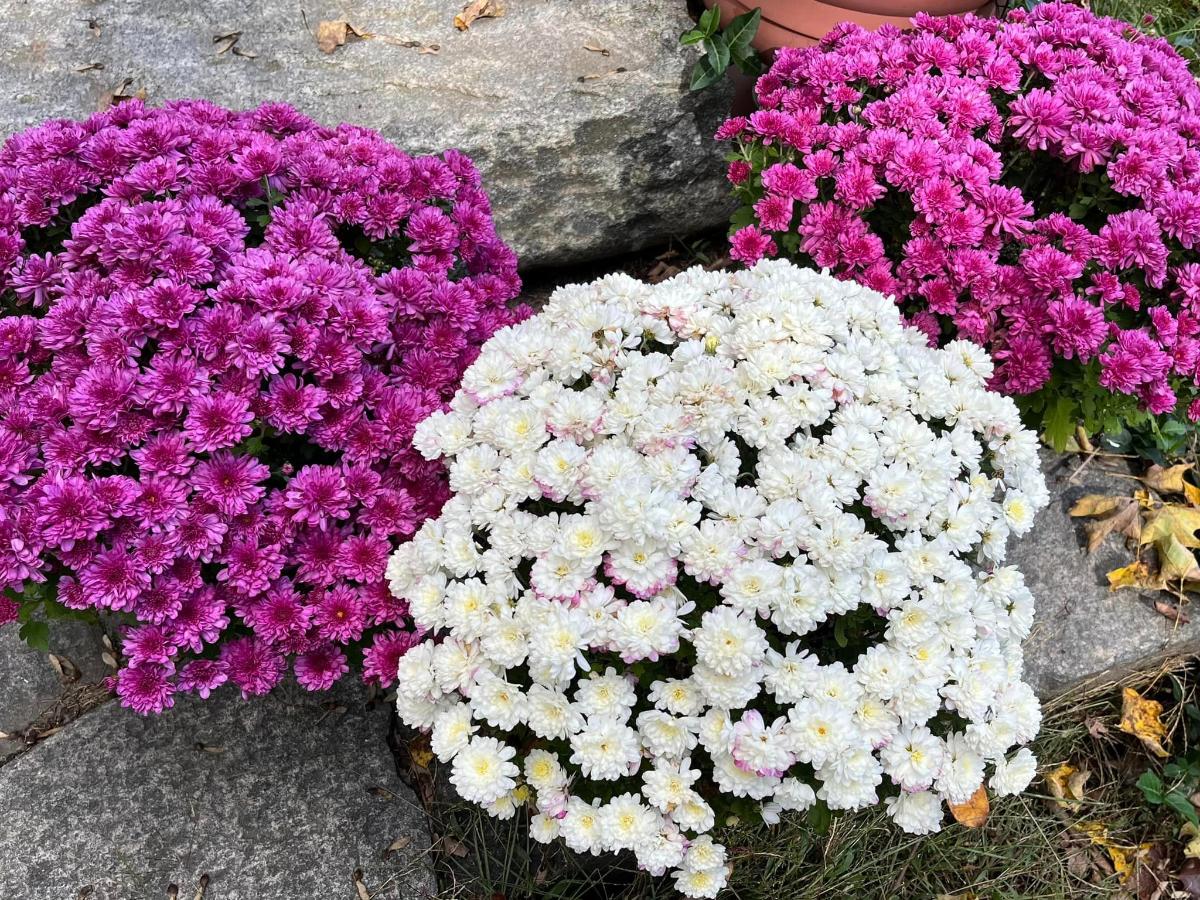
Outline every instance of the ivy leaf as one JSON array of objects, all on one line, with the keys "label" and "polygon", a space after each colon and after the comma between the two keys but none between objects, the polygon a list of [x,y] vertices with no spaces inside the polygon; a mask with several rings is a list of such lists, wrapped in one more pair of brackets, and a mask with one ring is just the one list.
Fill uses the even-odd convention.
[{"label": "ivy leaf", "polygon": [[49,653],[49,627],[47,623],[42,621],[29,621],[20,626],[18,636],[32,649],[45,653]]},{"label": "ivy leaf", "polygon": [[719,74],[723,74],[730,64],[730,50],[723,35],[715,34],[705,39],[703,46],[713,67]]},{"label": "ivy leaf", "polygon": [[717,71],[713,66],[711,57],[707,54],[697,62],[692,71],[692,75],[688,90],[695,91],[700,90],[711,85],[722,77],[723,71]]},{"label": "ivy leaf", "polygon": [[732,19],[724,31],[725,38],[732,51],[748,49],[758,29],[761,19],[761,8],[756,8],[751,11],[740,15]]},{"label": "ivy leaf", "polygon": [[720,19],[720,9],[718,5],[714,5],[708,9],[699,17],[698,24],[698,29],[703,33],[704,37],[709,37],[716,33],[719,27]]}]

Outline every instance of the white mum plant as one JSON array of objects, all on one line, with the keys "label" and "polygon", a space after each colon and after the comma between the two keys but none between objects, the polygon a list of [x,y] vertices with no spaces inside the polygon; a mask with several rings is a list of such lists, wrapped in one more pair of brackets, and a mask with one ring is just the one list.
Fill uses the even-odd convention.
[{"label": "white mum plant", "polygon": [[454,499],[389,561],[390,586],[430,636],[401,659],[397,705],[404,722],[425,730],[460,795],[502,818],[531,802],[533,837],[548,842],[560,836],[576,852],[630,851],[654,875],[672,870],[682,894],[711,898],[729,874],[724,849],[706,833],[732,813],[756,812],[767,823],[819,803],[838,811],[884,802],[900,828],[917,834],[939,829],[945,803],[964,803],[985,783],[998,795],[1020,792],[1030,781],[1036,761],[1026,748],[1040,725],[1040,707],[1022,676],[1021,642],[1031,626],[1034,604],[1018,570],[1000,566],[1009,534],[1022,534],[1047,500],[1033,434],[1021,427],[1013,401],[985,389],[993,365],[982,349],[962,341],[932,350],[921,333],[903,326],[893,302],[860,286],[774,260],[736,274],[690,270],[655,287],[618,275],[557,291],[542,313],[491,338],[447,411],[420,425],[415,444],[426,457],[448,459]]}]

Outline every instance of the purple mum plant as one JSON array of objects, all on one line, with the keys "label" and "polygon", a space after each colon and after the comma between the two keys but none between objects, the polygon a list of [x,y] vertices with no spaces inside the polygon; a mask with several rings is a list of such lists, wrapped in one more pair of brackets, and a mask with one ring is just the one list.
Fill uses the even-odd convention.
[{"label": "purple mum plant", "polygon": [[717,136],[733,144],[729,176],[744,207],[735,216],[730,255],[749,264],[764,256],[785,255],[894,296],[909,319],[936,343],[963,337],[987,347],[997,362],[992,387],[1016,397],[1031,422],[1040,422],[1057,445],[1064,445],[1080,420],[1091,431],[1121,432],[1127,424],[1151,429],[1164,449],[1193,434],[1200,410],[1200,90],[1184,59],[1165,41],[1075,5],[1051,3],[1013,12],[1004,20],[919,15],[909,31],[838,26],[815,48],[781,50],[756,87],[759,111],[727,121]]},{"label": "purple mum plant", "polygon": [[410,448],[415,424],[445,404],[487,337],[528,313],[508,306],[519,290],[515,255],[498,239],[477,170],[461,152],[410,158],[372,131],[345,125],[329,130],[279,103],[238,114],[204,102],[174,102],[156,110],[131,100],[82,122],[53,121],[13,136],[0,151],[0,558],[0,622],[17,617],[36,641],[54,616],[103,613],[118,620],[125,660],[114,684],[123,704],[145,714],[169,708],[177,691],[207,694],[227,681],[249,696],[269,692],[290,670],[308,690],[326,690],[356,663],[369,683],[391,684],[401,655],[416,641],[405,604],[392,598],[381,577],[390,549],[438,512],[449,493],[445,472]]}]

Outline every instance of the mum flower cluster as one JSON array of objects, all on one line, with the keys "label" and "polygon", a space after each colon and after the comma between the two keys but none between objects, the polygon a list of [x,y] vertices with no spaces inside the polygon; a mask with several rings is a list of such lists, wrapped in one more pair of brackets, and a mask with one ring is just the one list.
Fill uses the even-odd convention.
[{"label": "mum flower cluster", "polygon": [[736,145],[728,176],[745,205],[735,218],[731,255],[749,263],[778,253],[823,267],[896,297],[911,321],[937,342],[958,336],[987,346],[997,363],[991,387],[1016,396],[1038,392],[1021,405],[1058,423],[1056,438],[1084,417],[1090,430],[1174,412],[1200,420],[1200,89],[1185,62],[1166,42],[1074,5],[1052,3],[1013,12],[1005,21],[918,15],[912,31],[839,26],[815,48],[782,50],[756,87],[760,111],[726,121],[717,136]]},{"label": "mum flower cluster", "polygon": [[126,623],[117,694],[142,714],[171,707],[175,691],[207,693],[228,680],[247,696],[270,691],[290,665],[306,689],[326,689],[360,659],[366,679],[390,685],[400,656],[414,642],[405,607],[388,593],[382,575],[391,546],[437,512],[448,495],[445,472],[410,447],[416,422],[448,401],[485,338],[522,315],[506,306],[519,289],[514,255],[498,240],[477,171],[461,153],[413,159],[368,130],[345,126],[327,130],[282,104],[237,114],[203,102],[174,102],[156,110],[132,100],[82,122],[54,121],[9,138],[0,153],[0,583],[11,595],[0,616],[39,615],[45,606],[110,612]]},{"label": "mum flower cluster", "polygon": [[893,303],[874,291],[778,260],[736,274],[691,270],[652,288],[619,274],[557,291],[542,314],[492,337],[449,406],[418,426],[414,445],[430,459],[448,458],[453,498],[388,563],[390,587],[429,636],[400,660],[397,706],[406,724],[431,731],[431,745],[462,797],[503,818],[530,802],[533,837],[548,842],[559,836],[577,852],[632,851],[643,868],[659,876],[670,869],[684,895],[711,898],[728,877],[725,851],[707,832],[732,811],[775,822],[785,810],[861,808],[884,800],[900,828],[919,833],[938,829],[945,802],[963,803],[985,783],[1000,795],[1023,790],[1035,768],[1027,743],[1040,727],[1040,707],[1022,676],[1021,641],[1030,628],[1034,604],[1018,570],[1001,566],[1007,536],[1024,532],[1047,497],[1032,433],[1021,428],[1014,402],[984,388],[993,366],[986,353],[966,341],[931,350],[921,332],[904,326]]}]

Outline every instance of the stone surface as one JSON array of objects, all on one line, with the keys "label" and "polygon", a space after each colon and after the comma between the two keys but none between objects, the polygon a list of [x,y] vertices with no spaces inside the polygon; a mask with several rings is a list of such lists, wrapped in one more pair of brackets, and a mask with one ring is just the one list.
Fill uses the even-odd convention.
[{"label": "stone surface", "polygon": [[[691,26],[684,0],[527,0],[508,4],[504,17],[478,20],[467,32],[456,32],[451,21],[463,4],[444,0],[368,0],[352,4],[332,0],[175,0],[0,0],[0,19],[5,25],[5,51],[0,60],[0,134],[52,117],[90,114],[115,92],[144,92],[149,102],[199,96],[237,109],[284,99],[327,125],[347,121],[375,128],[413,153],[457,147],[474,156],[484,174],[502,233],[529,266],[555,264],[631,250],[671,235],[684,235],[724,221],[728,214],[721,148],[710,137],[730,107],[727,85],[694,94],[686,90],[688,74],[700,51],[678,46],[678,35]],[[318,50],[313,33],[321,20],[341,20],[385,38],[353,41],[327,55]],[[213,37],[241,31],[235,50],[220,51]],[[438,45],[437,54],[397,45],[405,40]]]},{"label": "stone surface", "polygon": [[1129,495],[1138,485],[1121,462],[1097,457],[1075,475],[1084,457],[1056,455],[1043,451],[1043,466],[1051,492],[1051,505],[1040,513],[1031,532],[1011,546],[1007,561],[1020,567],[1038,603],[1034,628],[1024,647],[1027,678],[1044,699],[1094,678],[1114,678],[1169,657],[1200,651],[1200,616],[1193,611],[1191,624],[1177,624],[1153,610],[1154,595],[1129,590],[1109,591],[1105,573],[1129,562],[1132,557],[1119,536],[1110,536],[1093,555],[1086,555],[1083,520],[1071,519],[1067,512],[1079,497],[1092,493]]},{"label": "stone surface", "polygon": [[[0,626],[0,732],[11,734],[21,731],[32,722],[63,693],[64,683],[45,654],[32,649],[19,638],[16,622]],[[69,660],[81,671],[80,683],[97,682],[112,672],[102,662],[102,633],[99,628],[75,621],[54,622],[50,651]],[[4,755],[5,743],[0,741],[0,756]]]},{"label": "stone surface", "polygon": [[[172,713],[144,720],[113,702],[91,712],[0,769],[0,897],[27,900],[162,900],[173,882],[181,898],[194,897],[202,873],[211,876],[205,900],[295,900],[357,897],[352,873],[361,868],[368,895],[377,900],[420,900],[436,892],[427,854],[431,842],[424,814],[411,791],[399,779],[386,741],[387,715],[383,709],[365,710],[360,689],[338,701],[348,709],[341,713],[294,689],[245,702],[227,688],[208,700],[180,699]],[[406,838],[407,844],[384,856],[393,841]]]}]

